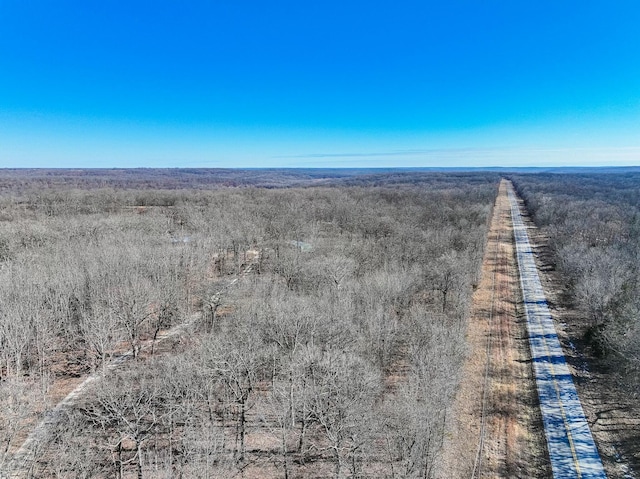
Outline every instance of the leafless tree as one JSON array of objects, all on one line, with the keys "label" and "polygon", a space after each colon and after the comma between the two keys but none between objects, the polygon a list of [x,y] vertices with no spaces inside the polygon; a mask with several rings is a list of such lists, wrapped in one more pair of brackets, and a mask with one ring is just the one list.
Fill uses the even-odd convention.
[{"label": "leafless tree", "polygon": [[113,431],[113,437],[109,436],[107,444],[113,455],[114,471],[115,477],[122,479],[127,465],[134,464],[138,479],[143,479],[143,447],[158,426],[160,421],[158,406],[159,391],[157,383],[134,370],[132,374],[118,374],[111,377],[108,383],[101,383],[95,392],[96,400],[86,408],[86,415],[95,424],[105,431]]},{"label": "leafless tree", "polygon": [[358,476],[360,469],[360,451],[367,446],[370,436],[370,428],[372,416],[372,407],[381,390],[380,376],[362,360],[348,353],[329,351],[324,353],[318,350],[310,349],[306,358],[305,367],[306,376],[309,382],[309,407],[313,421],[318,423],[322,430],[335,459],[334,478],[339,479],[346,469],[350,467],[352,476]]}]

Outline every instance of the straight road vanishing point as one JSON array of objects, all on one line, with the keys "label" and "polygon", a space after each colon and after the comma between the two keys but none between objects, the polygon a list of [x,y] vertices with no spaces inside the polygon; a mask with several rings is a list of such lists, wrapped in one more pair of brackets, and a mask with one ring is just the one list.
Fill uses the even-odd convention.
[{"label": "straight road vanishing point", "polygon": [[517,258],[531,352],[541,411],[553,475],[555,479],[575,478],[584,479],[597,479],[606,477],[601,461],[556,333],[540,281],[525,225],[522,220],[518,203],[511,184],[509,184],[508,193],[512,216]]}]

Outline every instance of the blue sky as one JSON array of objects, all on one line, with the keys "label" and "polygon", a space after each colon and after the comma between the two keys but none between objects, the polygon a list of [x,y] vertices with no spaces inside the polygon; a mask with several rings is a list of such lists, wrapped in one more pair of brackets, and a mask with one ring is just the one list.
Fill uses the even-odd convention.
[{"label": "blue sky", "polygon": [[634,1],[392,1],[212,1],[192,2],[134,1],[55,1],[0,0],[0,167],[178,167],[447,166],[640,164],[640,4]]}]

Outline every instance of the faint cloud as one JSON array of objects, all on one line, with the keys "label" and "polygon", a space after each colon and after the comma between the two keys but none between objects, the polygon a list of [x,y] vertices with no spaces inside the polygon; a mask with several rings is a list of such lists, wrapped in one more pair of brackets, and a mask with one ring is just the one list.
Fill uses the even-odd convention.
[{"label": "faint cloud", "polygon": [[449,148],[427,149],[407,149],[383,151],[341,152],[318,152],[289,155],[271,156],[272,159],[288,159],[293,164],[303,163],[307,166],[313,165],[318,167],[329,166],[360,167],[364,166],[387,167],[480,167],[503,166],[507,167],[566,166],[623,166],[640,165],[640,147],[571,147],[549,148],[537,147],[505,148]]},{"label": "faint cloud", "polygon": [[317,158],[337,158],[346,157],[344,158],[354,157],[358,158],[365,157],[384,157],[407,156],[423,155],[435,153],[440,153],[456,151],[476,151],[476,149],[468,148],[470,149],[412,149],[398,150],[379,152],[354,152],[332,153],[314,153],[290,155],[283,155],[273,156],[274,159]]}]

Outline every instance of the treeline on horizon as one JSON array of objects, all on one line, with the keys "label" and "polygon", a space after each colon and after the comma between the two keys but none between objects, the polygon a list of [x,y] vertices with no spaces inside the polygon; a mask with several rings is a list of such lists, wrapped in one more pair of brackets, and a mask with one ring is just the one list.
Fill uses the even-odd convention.
[{"label": "treeline on horizon", "polygon": [[78,189],[84,190],[110,189],[121,190],[150,189],[169,190],[194,189],[205,190],[223,187],[248,187],[277,188],[301,186],[320,186],[345,184],[356,185],[387,184],[391,182],[401,184],[450,182],[455,178],[460,178],[465,182],[477,179],[482,183],[488,177],[496,178],[496,173],[486,172],[479,173],[430,171],[426,169],[380,168],[272,168],[250,169],[200,168],[120,168],[106,169],[102,168],[70,169],[0,169],[0,192],[7,194],[31,193],[41,189],[49,190],[59,188],[67,190]]},{"label": "treeline on horizon", "polygon": [[[19,198],[21,194],[50,193],[57,188],[66,192],[77,190],[89,190],[106,195],[113,190],[176,190],[206,190],[228,187],[286,188],[291,187],[350,185],[355,186],[425,184],[436,185],[459,180],[467,184],[471,182],[482,182],[517,172],[531,174],[545,172],[549,175],[581,174],[597,178],[602,174],[632,175],[640,173],[640,167],[554,167],[508,168],[504,167],[484,168],[424,168],[257,168],[253,169],[231,168],[10,168],[0,168],[0,193]],[[164,207],[177,200],[170,195],[166,195]],[[153,202],[159,199],[148,199]]]},{"label": "treeline on horizon", "polygon": [[116,211],[123,207],[143,207],[150,206],[173,207],[185,202],[203,204],[208,202],[208,191],[227,188],[255,188],[278,189],[299,187],[382,186],[386,187],[405,188],[413,185],[439,189],[458,188],[460,184],[478,186],[500,179],[497,174],[489,172],[475,174],[467,173],[436,173],[398,171],[387,173],[370,170],[305,170],[301,169],[289,170],[282,169],[262,170],[174,169],[56,170],[35,169],[31,170],[0,170],[0,202],[33,210],[45,210],[52,214],[59,210],[72,210],[77,213],[96,213],[102,211]]}]

